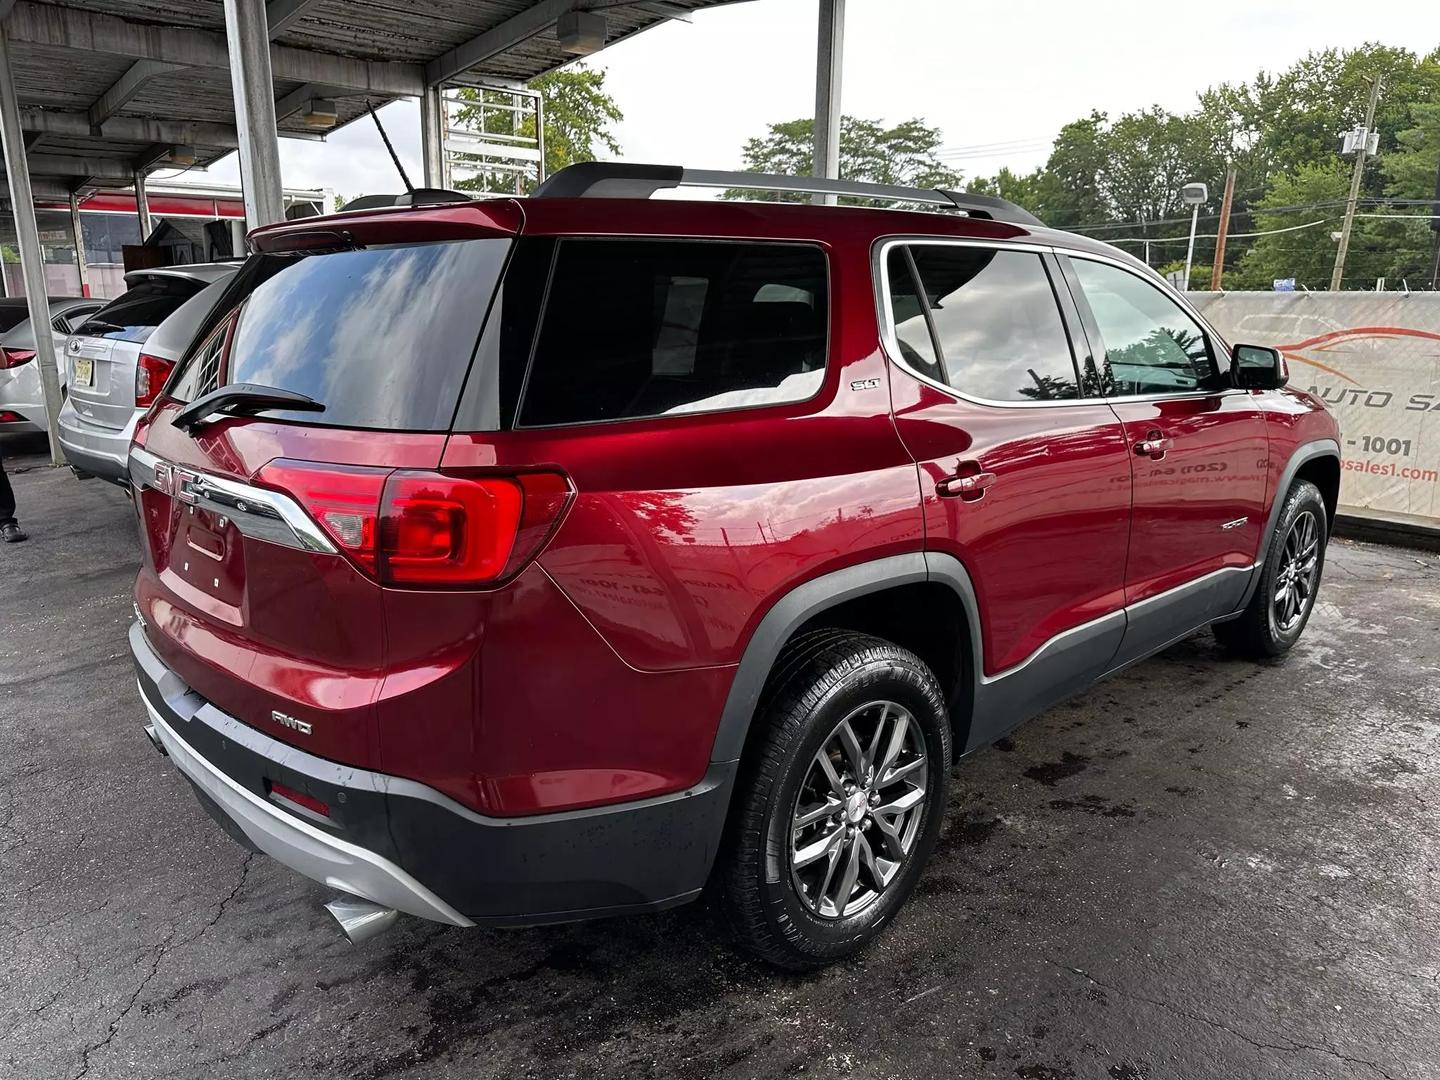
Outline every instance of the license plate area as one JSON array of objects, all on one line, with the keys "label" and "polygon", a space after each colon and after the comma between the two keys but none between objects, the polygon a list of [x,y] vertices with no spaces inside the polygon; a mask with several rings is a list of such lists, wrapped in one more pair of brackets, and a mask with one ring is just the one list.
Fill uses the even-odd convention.
[{"label": "license plate area", "polygon": [[72,379],[72,386],[82,388],[91,388],[94,384],[94,359],[87,357],[78,356],[73,358]]}]

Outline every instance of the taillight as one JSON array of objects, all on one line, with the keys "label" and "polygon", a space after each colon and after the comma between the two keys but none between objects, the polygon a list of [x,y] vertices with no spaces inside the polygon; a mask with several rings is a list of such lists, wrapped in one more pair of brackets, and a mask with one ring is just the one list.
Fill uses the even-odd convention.
[{"label": "taillight", "polygon": [[379,508],[389,470],[304,463],[279,459],[264,466],[258,477],[262,482],[286,491],[300,501],[340,549],[372,577],[378,575],[377,546]]},{"label": "taillight", "polygon": [[513,479],[494,477],[460,478],[428,473],[396,472],[387,482],[380,526],[382,578],[390,583],[420,585],[461,585],[488,582],[500,578],[507,567],[519,531],[523,502],[522,489]]},{"label": "taillight", "polygon": [[141,352],[138,359],[135,375],[135,407],[142,408],[150,406],[159,395],[174,367],[174,362]]},{"label": "taillight", "polygon": [[32,361],[36,354],[34,350],[26,350],[5,348],[0,350],[0,369],[10,369],[18,367]]},{"label": "taillight", "polygon": [[370,576],[387,585],[414,587],[466,587],[495,585],[511,578],[539,552],[574,495],[568,479],[559,473],[539,472],[503,476],[378,469],[314,464],[281,459],[264,466],[257,479],[294,495],[342,551]]}]

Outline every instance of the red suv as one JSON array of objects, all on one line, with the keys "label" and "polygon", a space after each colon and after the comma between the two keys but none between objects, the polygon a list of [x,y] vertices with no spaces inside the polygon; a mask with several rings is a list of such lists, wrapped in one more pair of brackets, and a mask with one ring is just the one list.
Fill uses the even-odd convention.
[{"label": "red suv", "polygon": [[[1313,606],[1339,483],[1338,428],[1317,399],[1292,389],[1273,350],[1226,344],[1180,296],[1137,260],[1087,238],[1049,230],[1013,204],[973,195],[639,166],[589,164],[558,173],[531,198],[481,201],[423,191],[394,205],[268,227],[136,434],[129,469],[146,548],[130,638],[154,739],[233,837],[344,894],[331,907],[356,941],[405,913],[457,925],[547,923],[666,908],[712,891],[741,944],[781,967],[806,968],[849,954],[875,935],[911,893],[940,830],[950,765],[1060,699],[1208,625],[1237,652],[1275,656],[1295,643]],[[656,189],[692,183],[835,193],[939,208],[929,212],[770,203],[646,201]]]}]

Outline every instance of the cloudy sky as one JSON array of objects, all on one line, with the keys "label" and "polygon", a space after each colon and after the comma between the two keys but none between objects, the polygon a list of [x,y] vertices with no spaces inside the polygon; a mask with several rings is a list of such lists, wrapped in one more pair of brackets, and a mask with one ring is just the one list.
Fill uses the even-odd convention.
[{"label": "cloudy sky", "polygon": [[[1025,170],[1043,162],[1059,126],[1094,109],[1117,113],[1157,103],[1178,112],[1191,107],[1198,92],[1215,83],[1248,79],[1261,69],[1281,69],[1313,48],[1356,46],[1371,38],[1424,53],[1440,43],[1440,4],[1411,3],[1385,19],[1348,0],[1213,0],[1192,4],[1134,0],[1093,0],[1083,3],[1031,0],[981,4],[957,0],[849,0],[843,90],[845,112],[894,123],[917,115],[942,129],[949,160],[967,175],[988,175],[1003,165]],[[626,115],[617,132],[624,159],[716,168],[737,167],[743,142],[774,121],[809,115],[813,109],[816,0],[755,0],[698,14],[692,24],[668,23],[590,58],[608,73],[607,86]],[[400,188],[372,124],[362,120],[333,135],[323,144],[281,140],[285,185],[331,188],[347,196]],[[420,176],[417,106],[398,101],[381,114],[414,180]],[[233,155],[194,180],[238,183],[238,168]]]}]

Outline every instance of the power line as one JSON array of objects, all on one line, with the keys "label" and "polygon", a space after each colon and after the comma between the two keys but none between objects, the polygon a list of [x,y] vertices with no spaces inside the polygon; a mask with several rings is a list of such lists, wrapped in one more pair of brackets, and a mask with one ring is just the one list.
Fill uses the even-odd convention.
[{"label": "power line", "polygon": [[[1326,219],[1319,219],[1305,224],[1269,230],[1243,233],[1232,233],[1228,234],[1231,239],[1257,237],[1297,231],[1324,224]],[[1185,236],[1156,238],[1148,237],[1134,237],[1116,238],[1112,243],[1156,244],[1188,242],[1189,237],[1187,233]],[[1219,234],[1198,234],[1196,239],[1216,239]]]},{"label": "power line", "polygon": [[[1233,211],[1235,215],[1251,217],[1261,214],[1277,214],[1340,207],[1346,205],[1346,200],[1336,199],[1272,207],[1262,207],[1254,206]],[[1188,224],[1189,217],[1173,217],[1139,221],[1120,221],[1067,227],[1066,231],[1083,232],[1107,229],[1135,229],[1170,224]],[[1395,198],[1378,196],[1359,199],[1364,205],[1383,206],[1428,206],[1433,204],[1434,198]],[[1218,214],[1200,215],[1199,220],[1211,221],[1219,218]]]}]

